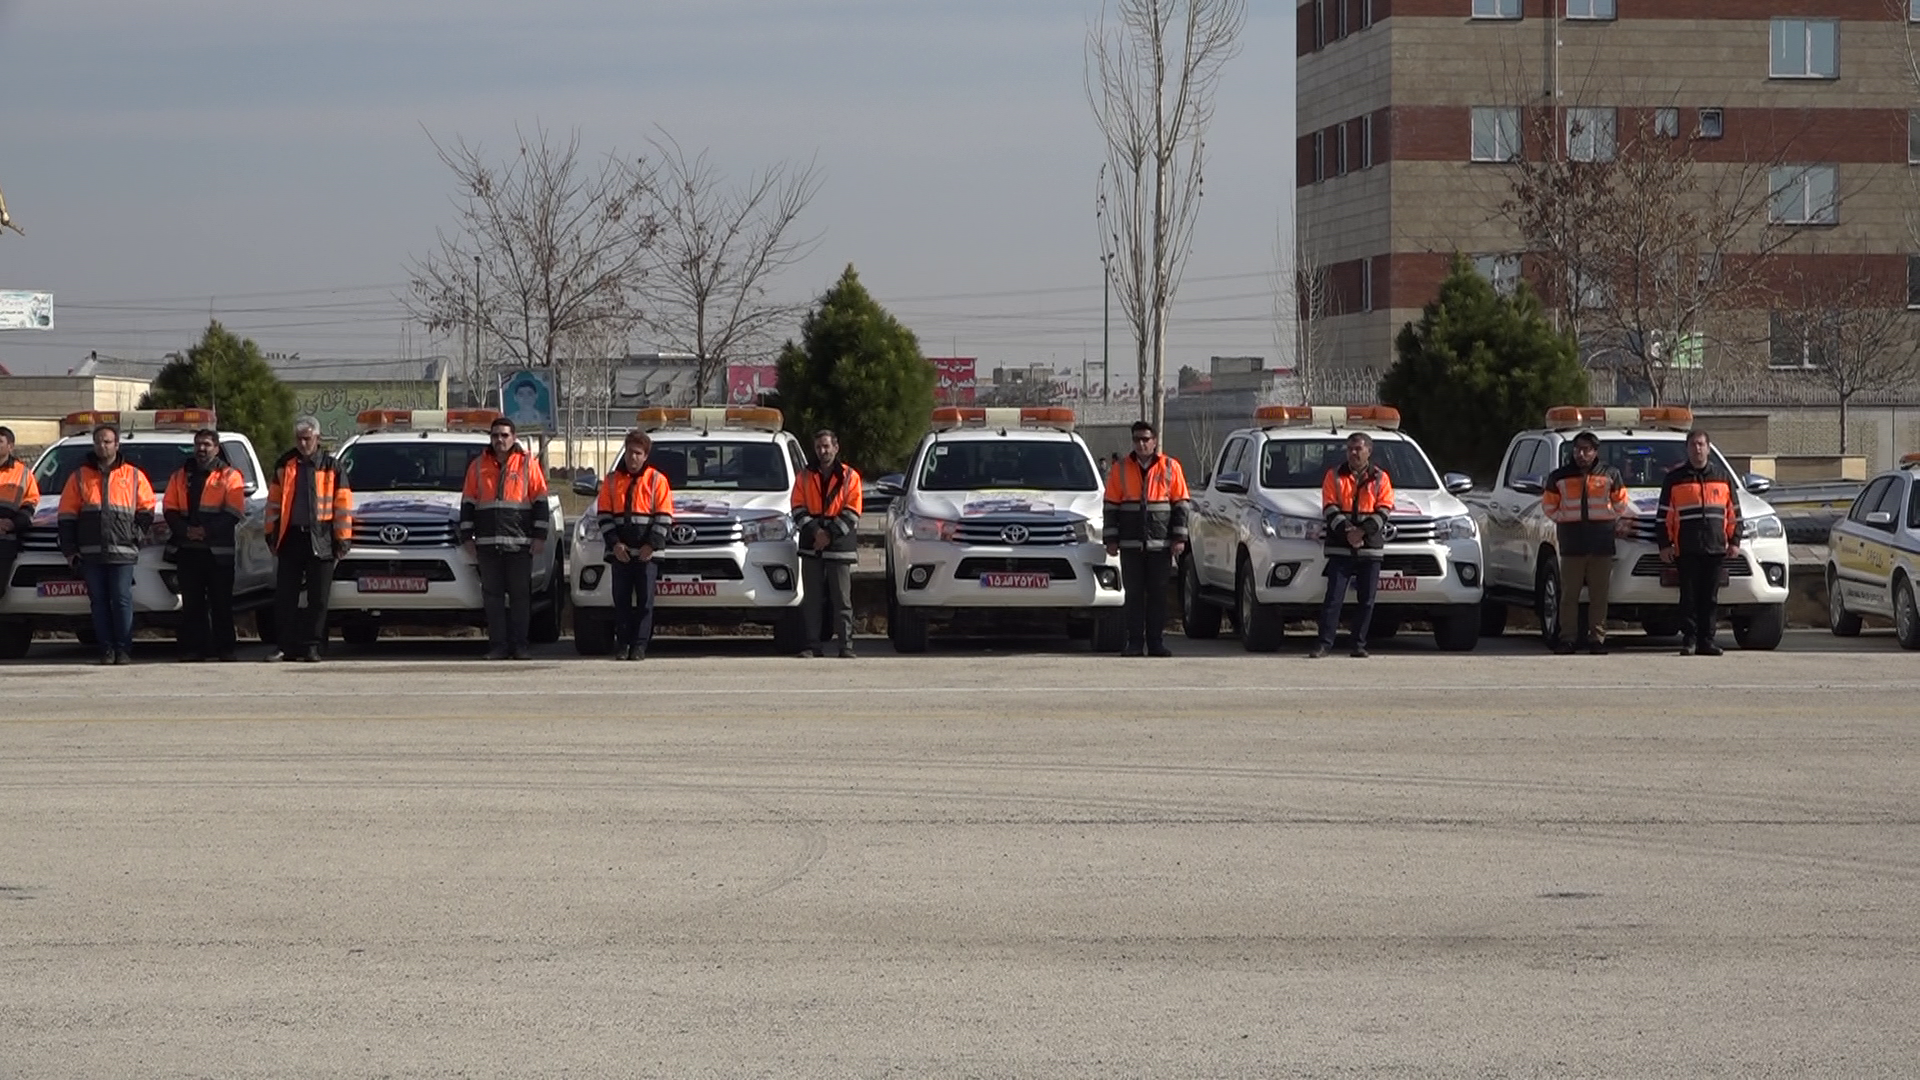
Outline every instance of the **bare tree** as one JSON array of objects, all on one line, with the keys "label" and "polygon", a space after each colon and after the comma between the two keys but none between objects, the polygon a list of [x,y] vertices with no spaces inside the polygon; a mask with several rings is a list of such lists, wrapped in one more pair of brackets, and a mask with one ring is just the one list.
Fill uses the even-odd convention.
[{"label": "bare tree", "polygon": [[458,139],[450,148],[433,141],[440,159],[455,174],[458,227],[439,233],[439,248],[412,263],[407,309],[432,332],[464,331],[476,335],[477,370],[470,373],[483,384],[501,367],[554,368],[562,371],[562,392],[572,376],[569,366],[583,342],[623,341],[637,319],[638,299],[657,227],[649,215],[651,180],[645,169],[610,156],[596,167],[583,160],[577,131],[562,141],[537,127],[530,137],[520,133],[517,153],[501,162],[490,161],[479,147]]},{"label": "bare tree", "polygon": [[1849,409],[1854,398],[1862,393],[1873,395],[1911,391],[1920,376],[1920,345],[1911,326],[1911,316],[1899,298],[1887,295],[1887,286],[1875,276],[1865,260],[1837,275],[1829,268],[1818,274],[1793,270],[1782,293],[1782,304],[1772,313],[1772,362],[1775,368],[1797,366],[1835,396],[1839,410],[1839,454],[1847,454]]},{"label": "bare tree", "polygon": [[1282,352],[1293,352],[1295,377],[1303,405],[1315,402],[1336,337],[1330,323],[1332,292],[1331,276],[1310,228],[1296,215],[1291,246],[1276,226],[1274,251],[1273,314],[1276,347]]},{"label": "bare tree", "polygon": [[1116,24],[1109,24],[1106,11],[1088,34],[1087,93],[1106,145],[1108,169],[1102,174],[1113,226],[1102,240],[1113,244],[1107,266],[1135,339],[1143,415],[1158,427],[1164,426],[1166,322],[1191,247],[1202,187],[1205,136],[1213,114],[1213,99],[1224,64],[1237,52],[1246,17],[1246,0],[1116,0]]},{"label": "bare tree", "polygon": [[776,333],[804,307],[769,299],[770,279],[811,252],[816,239],[790,236],[791,226],[819,190],[820,177],[813,161],[801,167],[784,162],[752,174],[741,187],[730,188],[704,151],[691,157],[664,131],[649,140],[659,159],[657,182],[651,188],[653,214],[659,226],[647,280],[645,321],[664,349],[689,353],[698,359],[696,404],[704,405],[707,388],[730,362],[771,350]]},{"label": "bare tree", "polygon": [[0,229],[10,229],[23,236],[25,231],[12,219],[7,210],[4,194],[0,192]]}]

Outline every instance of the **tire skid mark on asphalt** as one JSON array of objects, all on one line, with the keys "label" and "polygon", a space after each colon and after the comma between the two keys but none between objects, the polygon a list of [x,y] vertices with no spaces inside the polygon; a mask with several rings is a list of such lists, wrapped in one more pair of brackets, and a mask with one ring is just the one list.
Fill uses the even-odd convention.
[{"label": "tire skid mark on asphalt", "polygon": [[[1487,832],[1511,832],[1536,838],[1549,835],[1591,846],[1602,846],[1637,852],[1660,851],[1682,856],[1709,857],[1744,864],[1760,864],[1832,871],[1920,885],[1920,862],[1900,861],[1822,852],[1803,853],[1684,839],[1663,833],[1614,832],[1591,828],[1584,822],[1572,822],[1568,832],[1539,833],[1492,825]],[[1737,827],[1749,824],[1758,827],[1798,825],[1794,822],[1735,822],[1703,822],[1698,824]],[[1866,827],[1882,827],[1888,822],[1846,823]],[[1808,822],[1813,827],[1825,826],[1828,822]],[[1915,822],[1903,821],[1894,824],[1911,826]]]}]

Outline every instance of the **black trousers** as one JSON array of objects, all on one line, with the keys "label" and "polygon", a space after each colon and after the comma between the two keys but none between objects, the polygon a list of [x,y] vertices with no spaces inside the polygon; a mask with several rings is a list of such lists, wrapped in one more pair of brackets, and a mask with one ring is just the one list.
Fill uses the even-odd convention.
[{"label": "black trousers", "polygon": [[18,554],[18,545],[16,541],[9,539],[0,539],[0,597],[5,597],[11,578],[14,564]]},{"label": "black trousers", "polygon": [[492,650],[526,651],[529,646],[532,558],[531,550],[505,551],[480,547],[477,551],[489,645]]},{"label": "black trousers", "polygon": [[803,555],[800,560],[802,573],[802,616],[806,625],[808,647],[815,647],[827,639],[827,619],[831,620],[831,632],[841,650],[852,648],[853,616],[851,593],[854,561],[830,559],[815,555]]},{"label": "black trousers", "polygon": [[219,557],[208,551],[187,549],[179,552],[175,566],[182,599],[182,615],[176,639],[184,653],[195,656],[220,656],[233,653],[236,645],[233,611],[234,564],[231,557]]},{"label": "black trousers", "polygon": [[1120,554],[1124,601],[1123,613],[1126,629],[1126,648],[1157,647],[1164,645],[1167,593],[1172,564],[1170,551],[1165,549],[1154,551],[1123,549]]},{"label": "black trousers", "polygon": [[[282,653],[292,656],[325,643],[329,600],[336,559],[316,556],[306,530],[295,528],[287,531],[278,553],[276,580],[276,618],[278,645]],[[303,594],[308,602],[303,614],[298,605]]]},{"label": "black trousers", "polygon": [[623,563],[617,560],[608,564],[614,610],[614,638],[617,646],[647,646],[653,635],[655,596],[659,564],[654,560],[642,561],[634,557]]},{"label": "black trousers", "polygon": [[1717,599],[1724,556],[1712,554],[1683,554],[1678,555],[1676,561],[1680,594],[1680,614],[1683,640],[1700,646],[1713,644],[1717,628],[1718,614]]},{"label": "black trousers", "polygon": [[1335,555],[1329,556],[1326,572],[1327,588],[1319,620],[1319,645],[1331,649],[1336,637],[1340,614],[1351,582],[1357,595],[1358,608],[1351,630],[1352,645],[1357,648],[1366,647],[1374,610],[1382,562],[1380,558]]}]

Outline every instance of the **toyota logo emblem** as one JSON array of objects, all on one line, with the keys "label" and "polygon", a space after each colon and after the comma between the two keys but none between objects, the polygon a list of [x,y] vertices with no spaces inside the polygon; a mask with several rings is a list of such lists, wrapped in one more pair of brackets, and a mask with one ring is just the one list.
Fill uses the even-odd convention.
[{"label": "toyota logo emblem", "polygon": [[381,528],[378,535],[382,543],[391,546],[397,546],[405,542],[409,534],[408,529],[404,526],[397,524],[388,524]]},{"label": "toyota logo emblem", "polygon": [[1026,526],[1018,524],[1014,524],[1004,527],[1001,531],[1001,537],[1007,544],[1014,545],[1024,544],[1029,539],[1030,533]]},{"label": "toyota logo emblem", "polygon": [[684,545],[692,543],[697,538],[697,531],[692,525],[678,524],[672,527],[669,533],[669,540],[675,544]]}]

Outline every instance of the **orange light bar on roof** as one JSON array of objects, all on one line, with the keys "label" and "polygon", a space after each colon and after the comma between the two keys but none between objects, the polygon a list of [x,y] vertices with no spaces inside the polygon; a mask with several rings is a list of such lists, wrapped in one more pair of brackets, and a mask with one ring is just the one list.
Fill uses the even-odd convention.
[{"label": "orange light bar on roof", "polygon": [[1690,408],[1673,406],[1655,407],[1601,407],[1562,406],[1549,409],[1546,415],[1546,426],[1558,430],[1585,427],[1612,428],[1652,428],[1686,430],[1693,425],[1693,414]]},{"label": "orange light bar on roof", "polygon": [[711,407],[689,408],[650,407],[639,410],[636,417],[639,426],[646,431],[665,429],[697,429],[704,431],[731,429],[778,431],[783,427],[783,416],[779,409],[768,407]]},{"label": "orange light bar on roof", "polygon": [[498,420],[503,418],[503,414],[495,409],[471,409],[448,410],[444,413],[446,430],[458,431],[487,431]]},{"label": "orange light bar on roof", "polygon": [[1379,405],[1307,406],[1269,405],[1256,408],[1254,415],[1255,423],[1264,427],[1337,427],[1397,430],[1401,422],[1400,412],[1395,407]]},{"label": "orange light bar on roof", "polygon": [[89,433],[94,429],[102,425],[120,425],[122,415],[119,411],[97,410],[88,410],[65,414],[60,423],[60,430],[62,437]]},{"label": "orange light bar on roof", "polygon": [[356,423],[362,432],[395,431],[486,431],[502,414],[495,409],[459,409],[455,410],[382,408],[365,410],[356,415]]},{"label": "orange light bar on roof", "polygon": [[214,428],[218,425],[215,410],[203,408],[179,408],[153,411],[153,430],[192,431]]},{"label": "orange light bar on roof", "polygon": [[1032,407],[941,407],[932,411],[932,425],[935,430],[950,430],[963,427],[996,428],[1048,428],[1065,431],[1072,431],[1076,424],[1076,414],[1072,408],[1061,406],[1036,406]]},{"label": "orange light bar on roof", "polygon": [[1901,468],[1908,468],[1916,465],[1920,465],[1920,452],[1914,452],[1903,455],[1900,460],[1900,464]]}]

